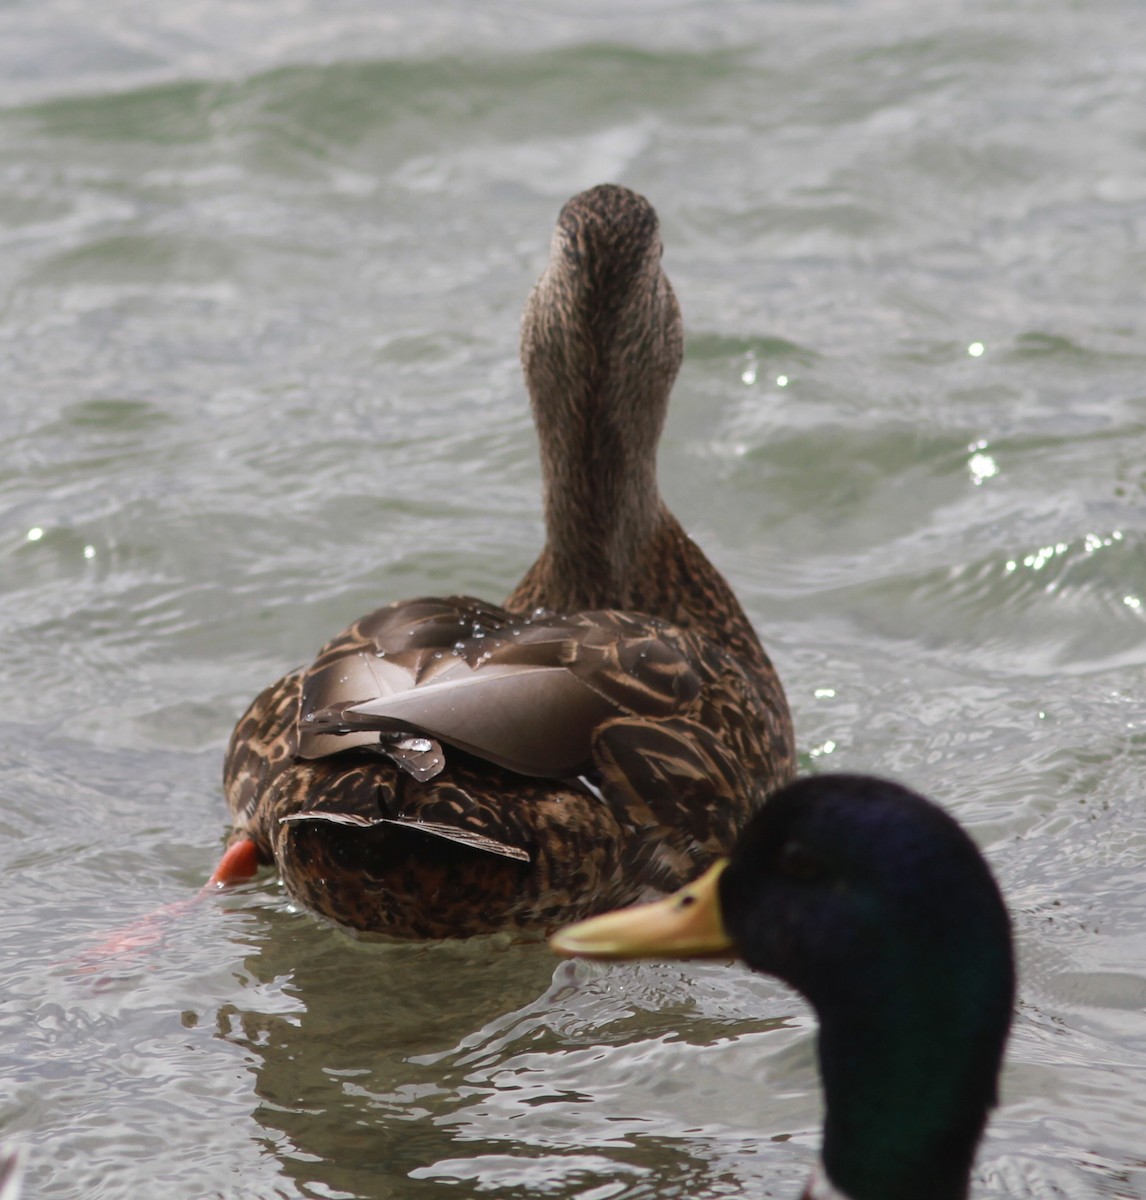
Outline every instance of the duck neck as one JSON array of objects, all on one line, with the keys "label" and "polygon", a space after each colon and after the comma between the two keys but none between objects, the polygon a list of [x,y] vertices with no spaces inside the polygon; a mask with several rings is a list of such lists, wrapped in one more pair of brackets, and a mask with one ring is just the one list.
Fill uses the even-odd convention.
[{"label": "duck neck", "polygon": [[605,185],[574,198],[561,210],[548,264],[526,304],[522,326],[521,358],[540,444],[547,532],[546,549],[513,597],[537,596],[545,606],[565,609],[632,606],[634,589],[648,588],[643,576],[659,534],[672,521],[660,498],[656,480],[656,452],[671,389],[683,355],[680,308],[660,264],[660,243],[655,214],[645,200],[627,190]]},{"label": "duck neck", "polygon": [[1010,1013],[971,1011],[938,995],[913,994],[912,982],[899,980],[896,986],[862,998],[821,1024],[818,1047],[826,1104],[822,1161],[830,1183],[851,1200],[965,1200],[975,1150],[996,1095],[996,1071]]},{"label": "duck neck", "polygon": [[607,312],[569,322],[571,329],[541,329],[544,317],[527,318],[523,355],[540,449],[546,526],[546,545],[535,572],[546,606],[566,609],[627,606],[634,601],[634,588],[644,587],[648,560],[659,538],[674,523],[660,496],[656,475],[656,452],[676,363],[634,371],[627,358],[653,357],[640,338],[607,336],[601,331]]},{"label": "duck neck", "polygon": [[626,604],[656,539],[671,519],[661,499],[656,480],[654,450],[636,455],[610,420],[608,398],[600,398],[575,410],[582,419],[575,428],[564,427],[560,444],[542,445],[546,534],[545,554],[552,577],[579,592],[565,600],[568,607],[593,607]]}]

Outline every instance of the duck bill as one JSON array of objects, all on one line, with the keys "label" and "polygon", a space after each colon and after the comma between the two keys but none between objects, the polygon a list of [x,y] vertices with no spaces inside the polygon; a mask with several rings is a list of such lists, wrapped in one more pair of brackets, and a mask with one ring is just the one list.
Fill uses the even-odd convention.
[{"label": "duck bill", "polygon": [[733,943],[724,926],[718,891],[719,878],[727,866],[727,860],[720,860],[695,881],[661,901],[605,914],[569,926],[550,939],[550,947],[561,956],[607,959],[655,958],[686,958],[721,954],[733,950]]}]

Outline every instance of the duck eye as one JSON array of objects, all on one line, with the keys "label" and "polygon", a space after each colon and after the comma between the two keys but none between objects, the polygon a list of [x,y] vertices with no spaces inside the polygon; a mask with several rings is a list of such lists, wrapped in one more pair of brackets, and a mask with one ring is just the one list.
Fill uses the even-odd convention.
[{"label": "duck eye", "polygon": [[697,901],[697,897],[690,893],[685,893],[678,898],[677,905],[678,910],[693,906]]},{"label": "duck eye", "polygon": [[777,865],[778,873],[784,877],[798,882],[811,883],[823,880],[828,874],[825,864],[806,849],[801,843],[795,841],[787,843],[781,852]]}]

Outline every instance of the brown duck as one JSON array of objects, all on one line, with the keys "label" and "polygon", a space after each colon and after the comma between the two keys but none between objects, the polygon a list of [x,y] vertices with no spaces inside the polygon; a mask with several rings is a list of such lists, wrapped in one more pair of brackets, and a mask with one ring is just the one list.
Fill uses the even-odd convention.
[{"label": "brown duck", "polygon": [[620,186],[602,185],[573,197],[560,212],[547,267],[526,304],[520,352],[540,442],[547,538],[539,557],[501,607],[464,596],[403,601],[365,616],[329,642],[309,666],[290,673],[260,694],[236,726],[225,758],[225,788],[235,827],[233,844],[212,881],[225,882],[273,861],[290,893],[313,910],[354,929],[405,937],[463,936],[503,929],[545,928],[678,888],[727,851],[751,812],[794,772],[791,718],[779,679],[730,587],[667,509],[656,486],[656,449],[683,349],[680,311],[661,262],[657,214],[644,198]]}]

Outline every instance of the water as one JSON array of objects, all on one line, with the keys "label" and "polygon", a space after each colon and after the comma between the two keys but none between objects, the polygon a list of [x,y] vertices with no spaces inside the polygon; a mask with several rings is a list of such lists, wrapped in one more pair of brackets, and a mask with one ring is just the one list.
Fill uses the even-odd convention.
[{"label": "water", "polygon": [[104,931],[192,894],[213,867],[226,827],[218,770],[229,727],[254,691],[378,602],[431,591],[503,596],[538,548],[540,533],[536,455],[516,359],[517,319],[564,198],[605,178],[634,185],[656,203],[690,337],[660,460],[667,498],[740,591],[787,683],[805,767],[873,770],[898,776],[948,804],[988,852],[1012,906],[1022,959],[1021,1001],[999,1109],[978,1160],[976,1196],[1146,1196],[1146,794],[1146,320],[1146,13],[1128,0],[922,6],[894,0],[833,4],[389,4],[105,4],[93,11],[48,0],[0,5],[0,600],[0,868],[3,874],[0,1122],[29,1152],[27,1194],[38,1197],[418,1197],[439,1194],[613,1198],[797,1195],[819,1143],[811,1016],[778,984],[718,965],[557,965],[540,946],[493,939],[452,946],[363,946],[294,909],[270,878],[186,913],[159,948],[110,978],[73,975],[67,965]]}]

